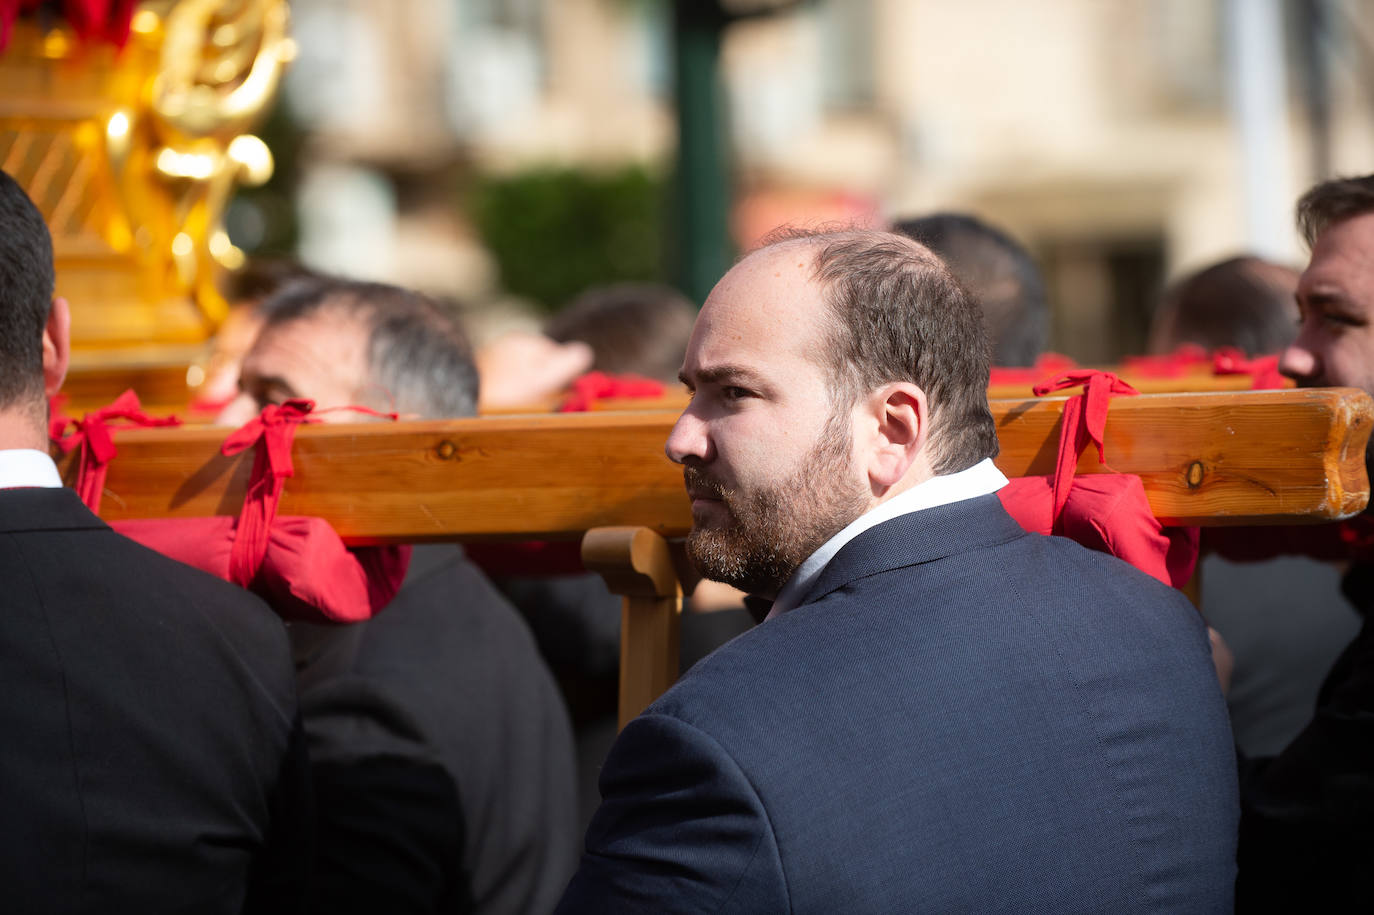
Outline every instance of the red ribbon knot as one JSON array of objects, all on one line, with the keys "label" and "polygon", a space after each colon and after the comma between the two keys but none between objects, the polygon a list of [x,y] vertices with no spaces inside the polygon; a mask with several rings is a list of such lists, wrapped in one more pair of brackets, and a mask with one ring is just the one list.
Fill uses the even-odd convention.
[{"label": "red ribbon knot", "polygon": [[1138,391],[1113,373],[1089,369],[1074,369],[1050,381],[1034,385],[1033,392],[1038,396],[1070,388],[1083,387],[1083,392],[1068,399],[1064,405],[1053,487],[1054,504],[1053,517],[1054,531],[1059,532],[1061,513],[1068,499],[1079,458],[1090,441],[1096,445],[1099,462],[1107,469],[1104,452],[1105,422],[1111,398],[1115,395],[1137,395]]},{"label": "red ribbon knot", "polygon": [[[175,416],[153,417],[143,412],[138,397],[132,389],[128,389],[109,405],[87,413],[79,420],[60,415],[54,416],[50,422],[49,437],[58,444],[63,454],[82,444],[76,489],[83,503],[94,513],[98,514],[109,463],[117,453],[112,434],[112,428],[177,426],[182,422]],[[69,426],[74,429],[70,434],[65,433]],[[117,421],[123,421],[118,425],[112,425]]]}]

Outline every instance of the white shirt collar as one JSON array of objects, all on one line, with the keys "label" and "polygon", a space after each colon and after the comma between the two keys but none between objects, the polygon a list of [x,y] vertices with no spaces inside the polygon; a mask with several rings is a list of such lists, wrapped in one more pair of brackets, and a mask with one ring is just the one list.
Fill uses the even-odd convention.
[{"label": "white shirt collar", "polygon": [[798,605],[825,567],[844,545],[868,529],[899,516],[996,492],[1009,482],[991,460],[987,458],[967,469],[951,474],[935,476],[875,507],[852,522],[819,548],[802,563],[780,590],[766,619],[785,613]]},{"label": "white shirt collar", "polygon": [[48,454],[34,449],[0,449],[0,489],[11,488],[61,488],[63,484],[55,464]]}]

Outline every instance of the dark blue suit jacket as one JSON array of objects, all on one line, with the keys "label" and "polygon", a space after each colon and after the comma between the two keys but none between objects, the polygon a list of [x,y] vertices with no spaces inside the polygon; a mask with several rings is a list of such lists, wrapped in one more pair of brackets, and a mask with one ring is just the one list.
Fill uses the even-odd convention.
[{"label": "dark blue suit jacket", "polygon": [[1232,902],[1237,815],[1236,757],[1202,622],[1186,598],[1125,564],[1062,539],[1026,534],[989,495],[905,516],[875,526],[847,544],[827,566],[801,606],[735,639],[698,665],[622,733],[602,770],[602,805],[588,831],[583,861],[561,904],[562,912],[1227,912]]}]

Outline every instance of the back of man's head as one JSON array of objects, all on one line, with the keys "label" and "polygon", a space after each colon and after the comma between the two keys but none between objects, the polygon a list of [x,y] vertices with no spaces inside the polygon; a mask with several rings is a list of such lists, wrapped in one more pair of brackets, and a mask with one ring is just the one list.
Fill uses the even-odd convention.
[{"label": "back of man's head", "polygon": [[470,343],[456,322],[426,295],[388,284],[319,277],[290,283],[261,303],[263,325],[258,337],[264,338],[285,325],[317,316],[331,322],[356,323],[366,338],[367,378],[358,381],[363,406],[427,418],[445,418],[475,415],[479,384]]},{"label": "back of man's head", "polygon": [[993,362],[1000,366],[1030,366],[1046,348],[1048,337],[1048,309],[1044,282],[1037,264],[1027,251],[1007,234],[972,215],[954,212],[942,212],[895,222],[893,230],[922,243],[940,257],[983,308],[993,348]]},{"label": "back of man's head", "polygon": [[974,300],[939,259],[908,238],[886,232],[851,230],[826,233],[784,232],[773,234],[768,242],[803,241],[814,249],[814,274],[823,289],[832,324],[820,354],[831,375],[838,403],[848,404],[891,381],[909,381],[925,391],[932,413],[932,466],[936,473],[956,472],[998,453],[996,430],[987,402],[990,356],[983,316]]},{"label": "back of man's head", "polygon": [[1358,177],[1336,178],[1314,186],[1301,197],[1297,206],[1297,220],[1300,233],[1310,249],[1315,243],[1317,238],[1329,227],[1353,217],[1374,211],[1374,174]]},{"label": "back of man's head", "polygon": [[43,389],[43,332],[49,316],[54,288],[53,252],[50,234],[40,212],[13,178],[0,170],[0,409],[41,402]]},{"label": "back of man's head", "polygon": [[592,288],[584,292],[553,317],[544,328],[545,335],[560,343],[580,341],[590,345],[594,353],[593,369],[614,374],[633,374],[670,383],[676,380],[697,313],[696,306],[676,290],[660,284],[627,283]]},{"label": "back of man's head", "polygon": [[1210,350],[1225,346],[1237,347],[1250,356],[1278,353],[1296,337],[1299,313],[1294,298],[1298,282],[1298,271],[1251,255],[1231,258],[1198,271],[1178,281],[1168,289],[1152,321],[1149,348],[1154,353],[1168,353],[1182,344],[1193,343]]}]

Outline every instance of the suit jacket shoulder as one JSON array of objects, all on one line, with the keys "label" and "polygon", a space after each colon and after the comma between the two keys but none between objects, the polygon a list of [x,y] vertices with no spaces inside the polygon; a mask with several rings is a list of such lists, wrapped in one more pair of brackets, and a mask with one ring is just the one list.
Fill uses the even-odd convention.
[{"label": "suit jacket shoulder", "polygon": [[[670,865],[679,858],[716,862],[710,847],[667,848],[626,809],[659,810],[664,802],[742,805],[751,791],[756,814],[741,821],[777,847],[777,876],[794,911],[991,910],[1073,910],[1088,893],[1104,906],[1138,912],[1144,899],[1178,911],[1226,911],[1234,875],[1235,771],[1228,727],[1202,624],[1185,598],[1123,564],[1058,538],[1024,534],[990,496],[893,519],[862,534],[835,555],[802,605],[729,643],[688,673],[645,714],[651,723],[627,729],[602,770],[603,801],[581,868],[589,875],[579,898],[595,898],[608,885],[630,885],[641,895],[663,891],[662,873],[676,873],[686,886],[713,885]],[[673,731],[693,749],[649,752],[648,732]],[[1093,849],[1092,855],[1064,855],[1066,842]]]},{"label": "suit jacket shoulder", "polygon": [[0,712],[5,733],[26,734],[0,761],[0,791],[10,824],[3,859],[7,887],[42,912],[65,894],[72,908],[164,910],[175,904],[209,912],[239,910],[263,867],[295,866],[275,859],[279,829],[300,827],[306,800],[294,687],[284,627],[259,600],[224,582],[162,557],[112,532],[66,490],[16,490],[0,493],[0,581],[6,582],[5,613],[0,615],[0,651],[8,660]]}]

